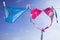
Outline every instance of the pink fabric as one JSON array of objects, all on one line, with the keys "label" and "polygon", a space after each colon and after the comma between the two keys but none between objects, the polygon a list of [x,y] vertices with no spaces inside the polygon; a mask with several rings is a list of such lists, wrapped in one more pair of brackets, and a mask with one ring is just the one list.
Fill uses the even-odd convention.
[{"label": "pink fabric", "polygon": [[32,19],[34,19],[42,12],[40,10],[36,8],[37,9],[33,9],[31,12]]},{"label": "pink fabric", "polygon": [[47,14],[49,16],[50,11],[51,13],[51,8],[48,8],[44,10],[45,14]]},{"label": "pink fabric", "polygon": [[[36,9],[31,10],[31,15],[33,20],[34,19],[40,14],[41,14],[42,10],[40,10],[36,8]],[[44,11],[46,15],[47,13],[48,17],[51,11],[51,8],[47,8],[44,10]]]},{"label": "pink fabric", "polygon": [[[43,30],[39,28],[36,28],[42,31],[43,32],[47,29],[52,25],[53,15],[53,13],[52,8],[46,8],[44,11],[46,15],[48,15],[51,19],[51,24],[48,26],[44,28],[43,29]],[[31,15],[32,19],[34,19],[41,14],[42,10],[40,10],[36,8],[32,10],[31,11]],[[32,23],[33,23],[33,22],[32,21]]]}]

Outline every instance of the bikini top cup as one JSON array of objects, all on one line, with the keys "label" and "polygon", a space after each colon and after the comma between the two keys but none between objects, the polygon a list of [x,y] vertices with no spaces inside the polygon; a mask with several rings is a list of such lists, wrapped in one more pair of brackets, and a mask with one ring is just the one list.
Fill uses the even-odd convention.
[{"label": "bikini top cup", "polygon": [[37,27],[36,28],[43,31],[43,32],[50,27],[51,27],[53,21],[54,11],[53,13],[53,8],[47,8],[44,10],[40,10],[36,8],[32,10],[31,11],[31,20],[34,26],[37,25],[33,22],[36,18],[37,17],[42,13],[40,12],[44,11],[47,16],[50,17],[51,21],[50,25],[45,27],[46,28],[41,29]]}]

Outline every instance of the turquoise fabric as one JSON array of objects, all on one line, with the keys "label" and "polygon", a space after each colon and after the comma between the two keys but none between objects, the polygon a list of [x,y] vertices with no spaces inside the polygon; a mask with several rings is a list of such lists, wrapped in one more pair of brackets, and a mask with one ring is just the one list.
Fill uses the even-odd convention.
[{"label": "turquoise fabric", "polygon": [[16,21],[18,17],[19,17],[23,14],[24,14],[25,11],[27,11],[27,8],[17,8],[5,7],[5,21],[9,23],[12,23]]}]

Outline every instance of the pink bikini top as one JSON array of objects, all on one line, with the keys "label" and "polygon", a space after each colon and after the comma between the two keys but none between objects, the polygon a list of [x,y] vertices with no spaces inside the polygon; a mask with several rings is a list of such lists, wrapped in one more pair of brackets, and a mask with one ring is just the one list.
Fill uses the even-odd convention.
[{"label": "pink bikini top", "polygon": [[[41,14],[42,10],[40,10],[36,8],[36,9],[31,10],[31,15],[33,20],[34,19],[39,15]],[[53,8],[45,8],[47,9],[43,10],[47,16],[48,15],[51,19],[50,15],[51,16],[54,14],[50,12],[54,11],[51,9]]]},{"label": "pink bikini top", "polygon": [[42,31],[43,32],[51,26],[52,24],[54,13],[52,8],[46,8],[45,10],[40,10],[36,8],[32,10],[31,11],[31,20],[35,27],[36,24],[33,22],[36,18],[36,17],[40,15],[42,11],[44,11],[47,16],[48,14],[48,18],[49,16],[51,20],[51,24],[50,25],[45,27],[46,28],[41,29],[36,27],[38,29]]}]

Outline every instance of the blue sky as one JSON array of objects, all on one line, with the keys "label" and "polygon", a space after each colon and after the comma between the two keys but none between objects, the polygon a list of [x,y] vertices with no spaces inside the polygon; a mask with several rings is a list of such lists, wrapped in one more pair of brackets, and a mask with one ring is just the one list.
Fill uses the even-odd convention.
[{"label": "blue sky", "polygon": [[[36,29],[30,21],[30,10],[26,11],[22,16],[17,19],[15,23],[10,24],[10,23],[5,22],[4,15],[5,14],[4,9],[2,2],[4,0],[0,0],[0,6],[1,4],[0,9],[0,40],[40,40],[40,37],[41,31]],[[59,12],[60,14],[60,8],[59,10],[60,6],[59,3],[60,5],[60,0],[12,0],[14,1],[10,0],[5,0],[7,6],[12,7],[21,8],[19,7],[25,8],[27,4],[30,4],[31,8],[32,9],[37,8],[42,10],[48,7],[51,7],[53,4],[53,6],[57,12],[58,18],[59,21],[60,19],[60,17],[59,19],[60,15]],[[56,19],[54,15],[54,18],[52,26],[44,32],[44,39],[42,40],[60,40],[60,21],[57,23],[56,24]],[[44,18],[43,19],[43,20],[40,18],[36,18],[42,21],[39,21],[40,23],[41,28],[42,27],[46,25],[49,25],[50,21],[50,18],[43,13],[45,12],[42,12],[40,17]],[[44,23],[42,22],[45,21]],[[46,21],[47,21],[47,22],[46,23]],[[38,23],[38,22],[37,21],[37,23]],[[42,25],[41,26],[41,24],[42,24]]]}]

